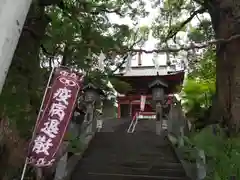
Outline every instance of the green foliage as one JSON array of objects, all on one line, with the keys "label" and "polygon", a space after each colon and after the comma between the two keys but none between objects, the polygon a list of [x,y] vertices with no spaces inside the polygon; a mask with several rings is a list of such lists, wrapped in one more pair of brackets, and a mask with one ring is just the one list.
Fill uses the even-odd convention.
[{"label": "green foliage", "polygon": [[216,77],[215,57],[213,53],[214,52],[210,50],[205,52],[202,58],[203,59],[200,59],[198,63],[196,63],[192,66],[187,79],[184,85],[183,90],[181,94],[181,96],[183,100],[183,106],[184,108],[187,112],[188,116],[193,117],[195,118],[193,119],[205,118],[207,117],[204,117],[206,111],[212,104],[212,100],[215,93],[215,75]]},{"label": "green foliage", "polygon": [[193,41],[197,43],[199,43],[211,40],[212,39],[214,39],[214,34],[210,20],[208,19],[203,18],[197,25],[196,27],[191,27],[188,33],[188,38]]},{"label": "green foliage", "polygon": [[162,4],[158,1],[154,1],[154,6],[158,6],[160,9],[159,14],[160,15],[156,17],[155,21],[152,26],[153,26],[154,33],[153,33],[155,37],[160,39],[162,41],[158,44],[161,46],[164,45],[161,43],[169,42],[171,47],[172,43],[171,44],[172,37],[173,39],[175,44],[179,44],[181,42],[177,39],[179,32],[186,32],[191,25],[190,24],[193,19],[199,14],[205,13],[205,9],[201,7],[199,7],[198,1],[170,0],[164,0]]},{"label": "green foliage", "polygon": [[[205,113],[212,104],[213,95],[215,94],[216,70],[216,59],[214,51],[216,49],[210,48],[201,52],[189,51],[188,54],[188,76],[184,86],[182,94],[183,102],[183,106],[187,112],[188,116],[193,117],[195,119],[206,118]],[[188,36],[190,40],[196,43],[199,43],[213,38],[213,32],[209,20],[204,19],[195,27],[191,27],[189,33],[188,31]]]},{"label": "green foliage", "polygon": [[[195,0],[191,1],[166,0],[162,3],[156,2],[157,6],[161,7],[161,11],[155,21],[153,27],[155,37],[159,39],[159,43],[158,47],[162,47],[166,44],[171,47],[180,47],[185,45],[184,42],[180,36],[181,32],[187,32],[188,36],[188,42],[197,43],[202,43],[214,39],[215,35],[212,26],[212,22],[205,16],[201,16],[202,13],[206,12],[207,6],[211,4],[204,1]],[[190,138],[186,138],[185,141],[188,147],[184,147],[185,151],[185,158],[192,162],[196,159],[196,153],[194,146],[199,149],[203,149],[206,153],[207,157],[208,177],[209,180],[226,180],[233,176],[238,180],[240,177],[240,147],[238,141],[239,137],[231,138],[226,137],[222,129],[218,128],[218,132],[215,134],[211,127],[207,127],[200,131],[190,135]],[[209,119],[205,115],[206,112],[212,104],[212,97],[215,93],[216,71],[216,64],[215,47],[210,47],[200,50],[194,49],[187,52],[187,56],[182,56],[188,60],[188,76],[183,88],[182,97],[184,107],[190,117],[206,121]],[[197,26],[193,26],[191,22],[193,19],[198,22]]]},{"label": "green foliage", "polygon": [[[153,34],[155,38],[159,39],[158,47],[162,47],[166,46],[175,48],[184,46],[186,42],[196,44],[205,42],[214,39],[214,33],[211,22],[207,16],[202,16],[202,14],[206,12],[204,5],[199,1],[195,1],[164,0],[163,3],[155,2],[158,7],[160,7],[159,16],[157,16],[152,26],[154,32]],[[205,118],[206,111],[212,105],[212,98],[215,93],[216,64],[215,59],[215,48],[213,46],[202,50],[195,49],[189,50],[185,55],[181,55],[181,53],[172,53],[174,58],[181,56],[181,58],[187,59],[188,76],[184,84],[184,87],[181,94],[183,102],[183,106],[187,112],[187,115],[196,120],[197,119]],[[184,40],[183,33],[187,34],[187,40]],[[193,27],[193,19],[195,24]]]},{"label": "green foliage", "polygon": [[116,78],[112,78],[114,77],[110,78],[110,81],[114,87],[118,92],[123,94],[131,90],[132,89],[131,85],[127,83],[124,81],[119,80]]},{"label": "green foliage", "polygon": [[[225,180],[230,178],[230,176],[235,176],[237,180],[238,179],[240,178],[240,148],[239,137],[231,138],[231,139],[226,137],[223,130],[219,127],[215,127],[213,131],[213,126],[211,126],[204,128],[201,132],[193,134],[189,141],[188,146],[193,144],[197,147],[196,148],[204,150],[207,158],[208,179],[215,180]],[[195,156],[191,158],[195,158],[197,156],[193,155]]]},{"label": "green foliage", "polygon": [[[125,54],[120,51],[127,49],[137,44],[142,44],[144,40],[148,37],[148,28],[142,27],[141,29],[128,27],[128,25],[112,23],[109,19],[110,15],[123,17],[128,16],[137,23],[139,18],[147,15],[144,6],[144,2],[129,0],[112,1],[107,0],[81,1],[65,0],[57,2],[57,0],[53,4],[49,1],[48,6],[44,7],[35,0],[27,18],[24,30],[24,36],[20,38],[19,44],[0,99],[0,107],[1,119],[8,119],[12,127],[17,127],[16,137],[21,136],[22,139],[27,140],[31,137],[32,132],[45,88],[49,73],[49,68],[58,65],[64,65],[84,71],[87,75],[86,82],[91,82],[109,95],[113,94],[112,88],[108,86],[109,74],[112,75],[112,66],[117,70],[120,66],[124,64]],[[105,63],[106,65],[104,73],[100,72],[96,69],[98,61],[98,57],[101,51],[106,55]],[[6,150],[11,153],[5,157],[7,162],[16,148],[12,147]],[[7,163],[2,172],[6,172],[6,176],[12,172],[10,167]],[[5,178],[0,173],[0,179],[12,179],[10,176]],[[75,148],[76,138],[71,142]],[[112,52],[113,47],[119,52]],[[11,141],[11,137],[6,141]],[[62,58],[62,62],[58,61]]]},{"label": "green foliage", "polygon": [[[1,110],[1,114],[9,119],[11,123],[16,126],[26,140],[32,130],[33,123],[36,118],[36,110],[39,108],[40,100],[45,88],[42,81],[46,81],[49,68],[55,65],[66,65],[83,71],[87,74],[86,82],[91,82],[95,85],[104,90],[108,95],[112,95],[113,91],[108,85],[109,81],[122,93],[131,89],[130,85],[115,78],[112,78],[113,72],[123,65],[127,55],[121,52],[136,45],[141,46],[148,36],[149,32],[149,28],[145,26],[138,29],[134,26],[133,28],[123,24],[112,23],[109,19],[110,15],[117,15],[123,18],[127,16],[137,24],[139,17],[144,17],[148,14],[145,9],[144,3],[147,1],[121,0],[116,1],[112,0],[88,0],[82,1],[64,0],[57,4],[46,7],[39,7],[43,13],[38,17],[32,16],[27,18],[40,29],[47,23],[42,21],[42,17],[48,16],[51,20],[48,25],[40,46],[39,41],[40,37],[26,43],[24,38],[19,46],[21,50],[21,56],[16,56],[17,61],[14,61],[0,100]],[[163,1],[155,0],[150,2],[158,11],[151,28],[154,37],[158,39],[157,47],[178,47],[183,46],[186,42],[179,36],[179,32],[188,32],[188,41],[195,43],[199,43],[213,39],[214,35],[211,23],[208,19],[199,15],[206,12],[206,3],[198,0],[165,0]],[[183,89],[182,97],[183,101],[183,106],[192,117],[201,118],[206,110],[211,106],[212,97],[215,92],[215,81],[216,73],[214,47],[210,47],[199,51],[193,50],[188,51],[184,58],[188,60],[189,74]],[[208,162],[209,166],[213,167],[213,173],[216,178],[223,180],[228,179],[230,175],[237,175],[237,179],[240,179],[237,167],[240,167],[239,150],[239,144],[237,139],[228,139],[221,134],[216,136],[212,134],[211,130],[205,129],[191,139],[192,143],[205,150],[208,156]],[[102,50],[106,56],[105,63],[106,67],[104,72],[96,71],[98,56]],[[80,148],[75,136],[71,139],[73,151]],[[197,27],[193,27],[190,22],[195,18],[199,21]],[[176,52],[173,57],[180,55]],[[30,52],[31,47],[35,49]],[[113,52],[113,48],[118,50]],[[62,58],[62,62],[57,61]],[[44,76],[43,80],[39,78]]]},{"label": "green foliage", "polygon": [[198,78],[206,81],[210,83],[215,83],[216,75],[216,57],[213,49],[208,49],[208,50],[204,52],[201,58],[200,57],[196,63],[192,66],[191,67],[189,74],[189,77],[193,79],[196,78]]},{"label": "green foliage", "polygon": [[208,108],[211,104],[211,100],[212,96],[215,92],[215,84],[211,83],[211,84],[203,80],[196,80],[188,79],[183,89],[184,95],[183,93],[182,97],[184,101],[183,104],[186,109],[189,110],[193,107],[197,105],[200,107],[204,108]]},{"label": "green foliage", "polygon": [[[79,1],[64,0],[62,5],[48,7],[46,12],[51,19],[51,21],[47,29],[46,36],[42,43],[44,48],[43,55],[41,60],[47,65],[60,64],[74,67],[87,73],[87,81],[90,81],[111,95],[112,93],[112,89],[108,87],[108,75],[112,74],[113,69],[115,71],[124,64],[125,55],[120,52],[115,52],[111,49],[115,48],[119,50],[124,49],[128,49],[134,45],[143,43],[148,37],[148,27],[134,28],[130,28],[128,25],[112,23],[109,19],[110,15],[123,18],[127,16],[134,20],[147,15],[144,7],[145,3],[141,1],[136,2],[132,0],[128,1],[108,1],[104,0],[77,2]],[[105,64],[105,72],[101,73],[96,70],[99,55],[101,51],[106,55]],[[60,57],[64,58],[62,62],[56,62],[55,58]]]},{"label": "green foliage", "polygon": [[[133,0],[129,1],[108,1],[104,0],[98,1],[81,1],[64,0],[63,3],[46,7],[44,16],[48,15],[51,20],[48,25],[43,39],[41,39],[41,47],[38,39],[32,39],[21,43],[20,52],[13,63],[10,74],[8,76],[7,81],[0,100],[1,104],[1,114],[5,115],[9,118],[10,122],[17,126],[19,130],[31,132],[33,124],[36,119],[36,111],[39,107],[46,83],[44,86],[38,78],[47,74],[49,67],[60,64],[59,59],[64,58],[62,64],[79,69],[87,73],[86,81],[90,81],[105,91],[108,95],[112,95],[112,89],[108,87],[108,74],[112,74],[110,67],[116,66],[115,55],[120,59],[125,56],[122,54],[110,53],[109,51],[113,48],[125,49],[135,44],[140,43],[148,36],[148,28],[144,27],[139,29],[135,28],[131,28],[126,25],[121,25],[110,22],[109,15],[114,15],[118,14],[122,17],[129,16],[133,19],[137,19],[146,15],[147,13],[144,8],[144,3],[140,1],[136,4]],[[106,55],[106,71],[102,73],[96,70],[97,62],[97,57],[102,50]],[[37,16],[35,24],[42,28],[43,24]],[[29,19],[35,16],[38,12],[33,11]],[[34,9],[43,8],[36,5]],[[43,80],[46,82],[48,76]],[[29,43],[31,47],[28,48]]]}]

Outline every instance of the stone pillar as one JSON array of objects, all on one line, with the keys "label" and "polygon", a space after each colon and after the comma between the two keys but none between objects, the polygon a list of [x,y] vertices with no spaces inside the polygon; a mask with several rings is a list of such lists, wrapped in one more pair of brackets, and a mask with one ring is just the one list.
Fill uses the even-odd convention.
[{"label": "stone pillar", "polygon": [[96,120],[96,124],[97,132],[100,132],[103,126],[103,104],[102,99],[101,101],[100,97],[96,107],[95,108],[95,117],[94,117]]},{"label": "stone pillar", "polygon": [[[67,152],[64,154],[63,155],[58,162],[56,168],[54,180],[61,180],[65,177],[66,173],[67,166],[68,156],[68,152]],[[69,142],[66,142],[62,143],[62,145],[61,150],[66,151],[67,148],[69,144],[67,143]],[[62,154],[61,152],[60,154]]]},{"label": "stone pillar", "polygon": [[95,132],[96,128],[95,130],[96,126],[96,122],[94,122],[93,114],[94,112],[94,107],[93,102],[91,103],[87,103],[86,110],[85,121],[86,123],[90,123],[90,124],[87,131],[90,133]]},{"label": "stone pillar", "polygon": [[102,112],[98,112],[101,113],[97,115],[97,132],[100,132],[103,127],[104,122],[103,121]]},{"label": "stone pillar", "polygon": [[168,126],[168,130],[169,132],[174,134],[175,136],[180,137],[181,135],[181,128],[185,126],[184,123],[184,119],[182,119],[181,114],[181,110],[182,112],[180,102],[178,102],[178,101],[174,96],[173,98],[170,111],[169,114]]},{"label": "stone pillar", "polygon": [[168,128],[167,127],[168,132],[172,133],[173,129],[173,122],[175,117],[174,116],[174,112],[175,114],[174,109],[175,111],[174,107],[174,103],[171,103],[170,107],[170,111],[169,112],[167,124]]},{"label": "stone pillar", "polygon": [[161,134],[162,128],[162,106],[160,101],[156,103],[156,134],[159,135]]},{"label": "stone pillar", "polygon": [[156,113],[156,134],[159,135],[161,134],[162,128],[162,120],[163,122],[162,117],[163,116],[162,112],[163,114],[162,107],[163,109],[162,104],[164,97],[164,92],[163,88],[162,88],[158,86],[155,87],[153,87],[152,92],[152,97],[155,105]]}]

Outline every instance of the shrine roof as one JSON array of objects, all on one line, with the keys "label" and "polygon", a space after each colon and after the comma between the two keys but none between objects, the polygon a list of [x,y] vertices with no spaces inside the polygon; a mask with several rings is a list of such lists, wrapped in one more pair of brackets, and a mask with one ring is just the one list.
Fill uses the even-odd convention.
[{"label": "shrine roof", "polygon": [[132,77],[150,76],[157,76],[157,73],[160,76],[164,76],[172,74],[179,73],[175,70],[175,66],[170,66],[168,69],[167,66],[161,66],[157,69],[156,70],[155,66],[134,66],[136,67],[131,67],[127,72],[125,69],[121,70],[118,74],[116,74],[117,76]]}]

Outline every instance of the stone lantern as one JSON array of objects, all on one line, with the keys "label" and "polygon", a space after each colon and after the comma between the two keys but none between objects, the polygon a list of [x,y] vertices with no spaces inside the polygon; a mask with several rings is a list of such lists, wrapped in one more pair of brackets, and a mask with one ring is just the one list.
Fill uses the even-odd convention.
[{"label": "stone lantern", "polygon": [[94,119],[94,110],[96,102],[100,101],[100,98],[103,93],[102,90],[97,87],[91,83],[89,83],[83,88],[84,94],[84,101],[86,105],[86,113],[85,120],[83,121],[91,123],[90,122],[92,121],[92,128],[91,126],[92,131],[95,131],[97,124],[96,119]]},{"label": "stone lantern", "polygon": [[100,97],[99,89],[91,83],[90,83],[83,88],[84,94],[84,99],[85,103],[90,104],[91,104],[98,100]]},{"label": "stone lantern", "polygon": [[164,89],[160,86],[154,86],[152,89],[152,97],[153,101],[157,102],[158,101],[162,101],[164,98]]},{"label": "stone lantern", "polygon": [[158,78],[149,84],[149,88],[151,89],[152,94],[152,98],[154,105],[155,103],[156,115],[156,132],[159,136],[162,130],[162,105],[164,100],[165,94],[164,90],[167,88],[167,84],[162,81]]}]

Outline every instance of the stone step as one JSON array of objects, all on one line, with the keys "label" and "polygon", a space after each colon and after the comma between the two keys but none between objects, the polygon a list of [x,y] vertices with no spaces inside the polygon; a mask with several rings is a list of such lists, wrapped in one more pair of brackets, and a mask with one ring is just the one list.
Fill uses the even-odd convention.
[{"label": "stone step", "polygon": [[[165,140],[158,137],[156,139],[140,136],[132,137],[135,135],[128,135],[124,134],[118,135],[114,135],[108,133],[97,133],[93,140],[89,146],[89,149],[91,145],[91,147],[98,148],[98,152],[100,150],[108,150],[113,151],[117,149],[123,151],[136,150],[136,149],[147,152],[153,152],[151,151],[158,152],[168,152],[170,148],[169,146],[169,142]],[[93,152],[96,149],[92,149]]]},{"label": "stone step", "polygon": [[154,120],[139,120],[137,126],[136,124],[135,131],[136,133],[139,132],[149,131],[155,133],[156,135],[156,121]]},{"label": "stone step", "polygon": [[[153,132],[146,130],[150,127],[153,128],[153,121],[150,126],[147,122],[139,123],[138,131],[132,134],[125,132],[129,122],[127,121],[122,123],[118,122],[112,122],[105,127],[105,132],[98,132],[85,152],[82,159],[81,159],[72,175],[71,180],[77,180],[81,179],[86,180],[152,180],[156,179],[163,180],[189,180],[186,176],[183,167],[177,158],[164,133],[160,136],[156,135],[155,131]],[[108,132],[113,131],[115,132]]]},{"label": "stone step", "polygon": [[112,163],[119,162],[117,163],[130,162],[150,162],[154,161],[165,162],[173,162],[171,163],[179,162],[177,158],[176,159],[175,154],[165,154],[165,155],[161,153],[155,153],[155,156],[153,155],[148,154],[144,153],[140,154],[128,151],[129,152],[120,152],[122,151],[117,152],[101,151],[99,152],[84,154],[82,161],[90,163],[95,162],[96,162],[97,159],[97,162]]},{"label": "stone step", "polygon": [[92,144],[99,146],[101,148],[105,148],[120,147],[126,145],[128,146],[126,147],[134,147],[139,146],[147,148],[150,148],[155,147],[159,149],[164,148],[169,145],[169,142],[165,139],[156,135],[147,135],[143,136],[142,134],[129,134],[121,133],[117,134],[113,133],[107,133],[99,132],[101,133],[97,133],[93,140]]},{"label": "stone step", "polygon": [[[154,163],[154,167],[160,169],[178,169],[182,168],[182,167],[181,163],[177,162],[158,162],[160,161]],[[145,168],[148,163],[146,162],[148,161],[140,161],[136,162],[126,162],[119,164],[120,166],[129,167],[144,168]]]},{"label": "stone step", "polygon": [[129,167],[123,167],[117,166],[119,167],[111,166],[93,166],[83,166],[81,169],[82,172],[86,172],[105,173],[110,173],[110,172],[114,174],[124,174],[143,175],[162,176],[180,177],[184,177],[186,176],[185,172],[181,167],[173,169],[160,169],[154,166],[155,165],[148,164],[148,167],[143,168]]},{"label": "stone step", "polygon": [[[82,158],[82,163],[87,163],[87,164],[95,162],[96,164],[100,163],[99,164],[105,163],[103,164],[116,164],[136,162],[143,163],[159,162],[160,163],[175,163],[180,162],[176,158],[168,156],[168,157],[155,156],[151,157],[138,156],[134,155],[128,157],[124,154],[120,155],[113,155],[115,154],[108,155],[104,156],[106,155],[99,156],[98,154]],[[96,161],[97,159],[97,163]]]},{"label": "stone step", "polygon": [[[169,147],[163,147],[160,149],[155,146],[152,145],[152,147],[143,147],[141,148],[139,145],[133,146],[128,145],[124,146],[96,146],[96,144],[94,145],[90,145],[90,146],[95,148],[95,150],[91,150],[87,151],[92,153],[90,154],[101,154],[102,156],[107,155],[105,156],[113,154],[120,155],[126,152],[127,152],[132,155],[144,156],[146,157],[161,156],[165,157],[170,156],[174,157],[174,151]],[[141,149],[139,149],[140,147]]]},{"label": "stone step", "polygon": [[113,119],[103,120],[103,126],[101,130],[101,132],[113,132],[120,131],[125,132],[130,124],[130,118],[123,118],[121,119]]},{"label": "stone step", "polygon": [[149,164],[153,164],[155,168],[162,169],[177,169],[182,168],[182,167],[181,163],[177,162],[172,162],[154,161],[146,161],[148,160],[142,161],[106,161],[101,163],[97,158],[95,161],[95,163],[91,161],[91,162],[83,160],[82,159],[80,163],[79,161],[79,167],[90,166],[93,164],[95,165],[92,165],[97,167],[102,166],[110,166],[118,168],[122,167],[133,168],[131,167],[138,168],[145,168],[149,167]]},{"label": "stone step", "polygon": [[[104,157],[113,156],[119,156],[124,157],[124,156],[129,157],[133,156],[138,157],[150,157],[148,158],[155,157],[171,157],[175,158],[175,156],[174,152],[170,149],[166,148],[165,150],[159,150],[156,148],[146,148],[146,147],[139,149],[140,147],[137,146],[135,147],[124,146],[120,147],[114,147],[110,148],[106,147],[102,147],[90,146],[95,148],[95,150],[91,149],[91,150],[89,149],[84,156],[85,157],[90,156],[94,156],[99,155]],[[123,153],[128,153],[128,156],[125,154]],[[152,152],[153,154],[149,153]],[[139,151],[136,150],[140,149],[139,150]]]},{"label": "stone step", "polygon": [[177,177],[159,176],[142,175],[138,175],[122,174],[106,173],[102,173],[88,172],[89,173],[84,173],[85,175],[81,174],[83,175],[77,177],[77,174],[75,178],[75,179],[79,179],[90,180],[189,180],[188,178],[184,177]]}]

